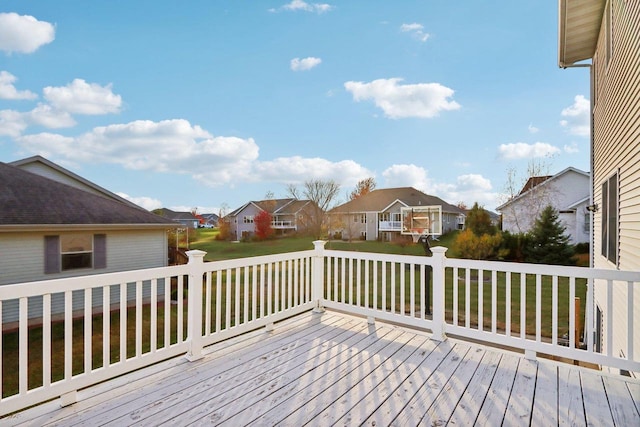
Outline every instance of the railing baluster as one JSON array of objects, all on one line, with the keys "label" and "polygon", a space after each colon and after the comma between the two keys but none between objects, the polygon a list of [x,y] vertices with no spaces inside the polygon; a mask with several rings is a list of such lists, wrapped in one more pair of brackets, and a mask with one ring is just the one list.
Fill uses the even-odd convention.
[{"label": "railing baluster", "polygon": [[240,324],[241,304],[240,300],[241,290],[241,269],[236,267],[235,272],[235,292],[234,315],[234,326],[236,327]]},{"label": "railing baluster", "polygon": [[257,318],[257,294],[258,290],[257,285],[257,279],[259,266],[254,264],[251,269],[252,272],[251,275],[252,302],[251,307],[251,320],[256,322]]},{"label": "railing baluster", "polygon": [[359,308],[361,305],[361,288],[362,282],[361,284],[362,274],[362,260],[357,258],[356,263],[356,269],[357,267],[356,274],[357,278],[356,279],[356,289],[357,297],[356,304]]},{"label": "railing baluster", "polygon": [[415,317],[415,291],[416,287],[415,274],[415,266],[414,264],[410,264],[410,279],[409,277],[410,283],[409,295],[410,303],[410,315],[411,317]]},{"label": "railing baluster", "polygon": [[142,281],[136,281],[136,290],[135,309],[136,313],[135,320],[135,350],[136,357],[140,357],[142,353]]},{"label": "railing baluster", "polygon": [[526,273],[520,273],[520,335],[521,339],[526,339]]},{"label": "railing baluster", "polygon": [[[64,361],[65,359],[64,368],[64,380],[70,380],[73,374],[72,369],[72,362],[73,354],[72,350],[73,334],[73,325],[72,314],[73,310],[72,301],[72,291],[69,290],[64,293],[65,300],[64,327]],[[27,360],[21,356],[21,360]],[[26,308],[26,299],[25,301],[25,310]],[[21,308],[21,316],[22,314],[22,306]],[[21,333],[23,328],[21,326]]]},{"label": "railing baluster", "polygon": [[281,309],[282,303],[280,296],[280,262],[275,262],[274,265],[274,313],[278,313]]},{"label": "railing baluster", "polygon": [[171,277],[165,277],[164,280],[164,348],[167,349],[171,346],[170,334],[171,324]]},{"label": "railing baluster", "polygon": [[158,318],[157,313],[158,296],[157,291],[158,284],[156,278],[151,280],[151,302],[150,319],[151,323],[150,332],[150,352],[154,354],[157,350],[157,322]]},{"label": "railing baluster", "polygon": [[124,363],[127,358],[127,297],[128,287],[127,283],[123,282],[120,285],[119,329],[119,348],[120,352],[119,363]]},{"label": "railing baluster", "polygon": [[181,344],[184,340],[184,310],[183,306],[184,294],[184,275],[178,276],[177,291],[177,342]]},{"label": "railing baluster", "polygon": [[505,335],[510,338],[511,334],[511,325],[512,317],[511,312],[512,306],[511,293],[512,291],[511,286],[512,272],[506,272],[505,275],[506,280],[505,287]]},{"label": "railing baluster", "polygon": [[607,341],[607,356],[612,358],[613,354],[613,336],[614,332],[613,327],[613,280],[609,279],[607,282],[607,310],[606,314],[607,318],[607,327],[606,331]]},{"label": "railing baluster", "polygon": [[273,264],[269,263],[267,268],[267,316],[270,316],[272,313],[272,291],[273,293],[272,287],[273,289],[272,274]]},{"label": "railing baluster", "polygon": [[232,308],[231,299],[231,280],[232,278],[231,269],[226,269],[225,297],[225,325],[224,329],[231,329],[231,306]]},{"label": "railing baluster", "polygon": [[373,310],[378,310],[378,301],[377,303],[378,295],[378,261],[373,260],[375,261],[372,261],[373,265],[372,267],[373,269],[373,292],[372,299],[373,297],[372,306]]},{"label": "railing baluster", "polygon": [[84,373],[89,374],[92,369],[92,312],[91,289],[84,289],[84,334]]},{"label": "railing baluster", "polygon": [[205,336],[211,335],[212,308],[212,300],[211,302],[212,294],[212,282],[211,284],[212,271],[207,271],[205,277],[206,277],[205,282]]},{"label": "railing baluster", "polygon": [[352,306],[354,303],[354,279],[353,275],[354,267],[354,258],[350,258],[349,267],[349,283],[348,281],[349,287],[348,285],[349,293],[349,302]]},{"label": "railing baluster", "polygon": [[484,275],[484,270],[480,268],[477,272],[477,277],[478,299],[478,330],[482,332],[484,327],[483,323],[484,317],[484,285],[483,281]]},{"label": "railing baluster", "polygon": [[293,300],[293,293],[292,272],[292,263],[291,259],[286,261],[287,269],[287,290],[288,308],[290,309],[292,308],[294,303]]},{"label": "railing baluster", "polygon": [[364,300],[364,306],[369,309],[369,293],[370,289],[369,276],[370,276],[369,271],[369,260],[364,260],[364,293],[365,291]]},{"label": "railing baluster", "polygon": [[243,287],[243,291],[242,296],[243,294],[244,307],[244,311],[243,322],[246,324],[249,320],[249,265],[244,267]]},{"label": "railing baluster", "polygon": [[571,280],[569,284],[569,339],[569,348],[576,348],[576,340],[580,339],[576,335],[576,329],[575,320],[576,316],[575,307],[575,280]]},{"label": "railing baluster", "polygon": [[396,264],[395,262],[391,262],[391,287],[390,291],[391,295],[391,313],[395,314],[396,312],[396,303],[395,305],[396,297]]},{"label": "railing baluster", "polygon": [[627,347],[626,356],[628,360],[634,360],[634,296],[634,289],[632,281],[627,281],[627,323],[628,327],[627,334]]},{"label": "railing baluster", "polygon": [[[4,378],[3,365],[4,358],[3,345],[3,341],[2,336],[4,335],[3,314],[3,302],[4,301],[0,300],[0,401],[4,393],[3,390],[3,383],[2,379]],[[50,358],[49,361],[50,363]]]},{"label": "railing baluster", "polygon": [[[453,314],[452,312],[453,317],[452,321],[455,326],[458,326],[458,298],[459,294],[458,281],[458,276],[459,272],[458,267],[454,267],[452,271],[452,288],[453,302],[452,300],[453,306]],[[424,276],[424,273],[421,274]]]},{"label": "railing baluster", "polygon": [[387,312],[387,262],[383,260],[382,265],[382,282],[381,286],[382,296],[382,310]]},{"label": "railing baluster", "polygon": [[298,306],[301,302],[299,288],[299,258],[296,258],[293,262],[293,278],[294,300],[294,305]]},{"label": "railing baluster", "polygon": [[406,288],[405,277],[406,264],[401,262],[400,267],[400,287],[399,285],[400,293],[400,314],[403,315],[405,314],[405,292]]},{"label": "railing baluster", "polygon": [[215,295],[216,293],[215,310],[215,332],[218,333],[221,331],[222,327],[222,270],[218,270],[216,273],[216,290]]},{"label": "railing baluster", "polygon": [[[43,386],[46,387],[50,386],[51,382],[51,347],[52,343],[51,324],[51,293],[43,294],[43,323],[42,327],[43,339],[42,358],[43,356]],[[0,331],[2,331],[1,316],[2,311],[0,309]],[[2,378],[2,370],[0,366],[0,378]],[[0,344],[0,355],[2,354],[1,343]],[[2,395],[1,386],[0,384],[0,396]]]},{"label": "railing baluster", "polygon": [[558,276],[554,275],[552,278],[552,339],[552,344],[557,346],[558,342]]},{"label": "railing baluster", "polygon": [[[21,297],[19,300],[19,361],[28,361],[28,297]],[[28,363],[18,363],[19,377],[19,394],[24,395],[28,392]],[[65,348],[65,358],[67,355],[67,348]],[[66,323],[65,326],[65,339],[66,335]],[[69,348],[69,354],[71,351]]]},{"label": "railing baluster", "polygon": [[492,333],[497,333],[497,271],[492,269],[492,274],[491,278],[492,282]]},{"label": "railing baluster", "polygon": [[425,264],[420,264],[420,318],[425,321],[426,317],[426,313],[427,309],[426,304],[426,293],[428,292],[426,280],[426,268]]},{"label": "railing baluster", "polygon": [[541,328],[542,330],[541,322],[542,294],[541,281],[542,279],[541,274],[536,274],[536,334],[536,342],[541,343]]},{"label": "railing baluster", "polygon": [[341,259],[341,290],[340,301],[343,303],[347,302],[346,301],[345,291],[346,283],[346,260],[343,256]]},{"label": "railing baluster", "polygon": [[470,329],[471,321],[471,269],[466,267],[465,272],[465,327]]}]

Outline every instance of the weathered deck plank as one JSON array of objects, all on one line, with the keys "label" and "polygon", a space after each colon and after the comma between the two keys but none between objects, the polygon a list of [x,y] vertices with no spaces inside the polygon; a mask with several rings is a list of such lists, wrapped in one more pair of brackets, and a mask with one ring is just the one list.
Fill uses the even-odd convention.
[{"label": "weathered deck plank", "polygon": [[209,347],[204,358],[193,363],[177,358],[79,392],[80,402],[65,408],[56,408],[56,402],[48,403],[0,420],[1,425],[155,425],[162,424],[185,425],[378,425],[500,425],[640,425],[640,381],[546,360],[529,361],[514,353],[452,339],[442,342],[433,341],[423,332],[380,323],[369,325],[362,319],[327,311],[324,315],[307,314],[281,322],[273,332],[255,331]]}]

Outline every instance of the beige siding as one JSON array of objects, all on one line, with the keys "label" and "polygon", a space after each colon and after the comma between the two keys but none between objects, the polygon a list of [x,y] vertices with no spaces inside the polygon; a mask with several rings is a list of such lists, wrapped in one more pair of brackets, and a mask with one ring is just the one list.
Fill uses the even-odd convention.
[{"label": "beige siding", "polygon": [[[619,250],[617,266],[605,259],[601,254],[601,209],[594,217],[594,265],[598,268],[619,268],[625,270],[640,270],[640,24],[640,1],[610,0],[613,16],[613,53],[608,64],[606,62],[607,26],[602,24],[594,59],[595,87],[593,160],[594,164],[594,202],[602,206],[601,184],[614,173],[619,173]],[[627,303],[628,297],[625,286],[617,286],[614,295],[614,350],[615,355],[626,345]],[[596,299],[601,309],[606,312],[606,294],[603,287],[599,286],[596,293]],[[635,328],[634,350],[637,355],[640,350],[640,328]],[[636,319],[640,319],[640,293],[636,292],[634,296]]]}]

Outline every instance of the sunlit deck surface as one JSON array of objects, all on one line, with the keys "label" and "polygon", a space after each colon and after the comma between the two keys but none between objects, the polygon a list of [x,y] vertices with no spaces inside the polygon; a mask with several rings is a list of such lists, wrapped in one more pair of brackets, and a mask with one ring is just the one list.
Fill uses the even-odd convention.
[{"label": "sunlit deck surface", "polygon": [[78,392],[78,402],[62,409],[56,400],[0,420],[0,424],[53,425],[243,425],[378,425],[513,425],[640,425],[640,381],[547,360],[529,361],[519,354],[452,339],[442,342],[431,340],[429,334],[383,323],[367,324],[366,320],[332,312],[320,314],[307,313],[277,324],[272,333],[261,329],[209,347],[204,358],[194,362],[179,357]]}]

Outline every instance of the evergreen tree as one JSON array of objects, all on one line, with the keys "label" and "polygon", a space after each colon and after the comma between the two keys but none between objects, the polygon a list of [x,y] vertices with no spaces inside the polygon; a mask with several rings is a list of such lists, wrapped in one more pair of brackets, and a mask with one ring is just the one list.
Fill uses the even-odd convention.
[{"label": "evergreen tree", "polygon": [[467,216],[465,221],[467,229],[471,230],[475,235],[480,236],[485,234],[494,235],[496,232],[496,227],[491,222],[490,214],[481,206],[476,201],[472,208],[468,211]]},{"label": "evergreen tree", "polygon": [[569,238],[565,233],[566,227],[564,227],[560,221],[558,212],[551,206],[547,206],[536,220],[534,225],[530,233],[530,239],[527,245],[524,249],[525,261],[535,263],[566,265],[571,265],[575,264],[573,259],[574,251],[572,246],[569,242]]}]

